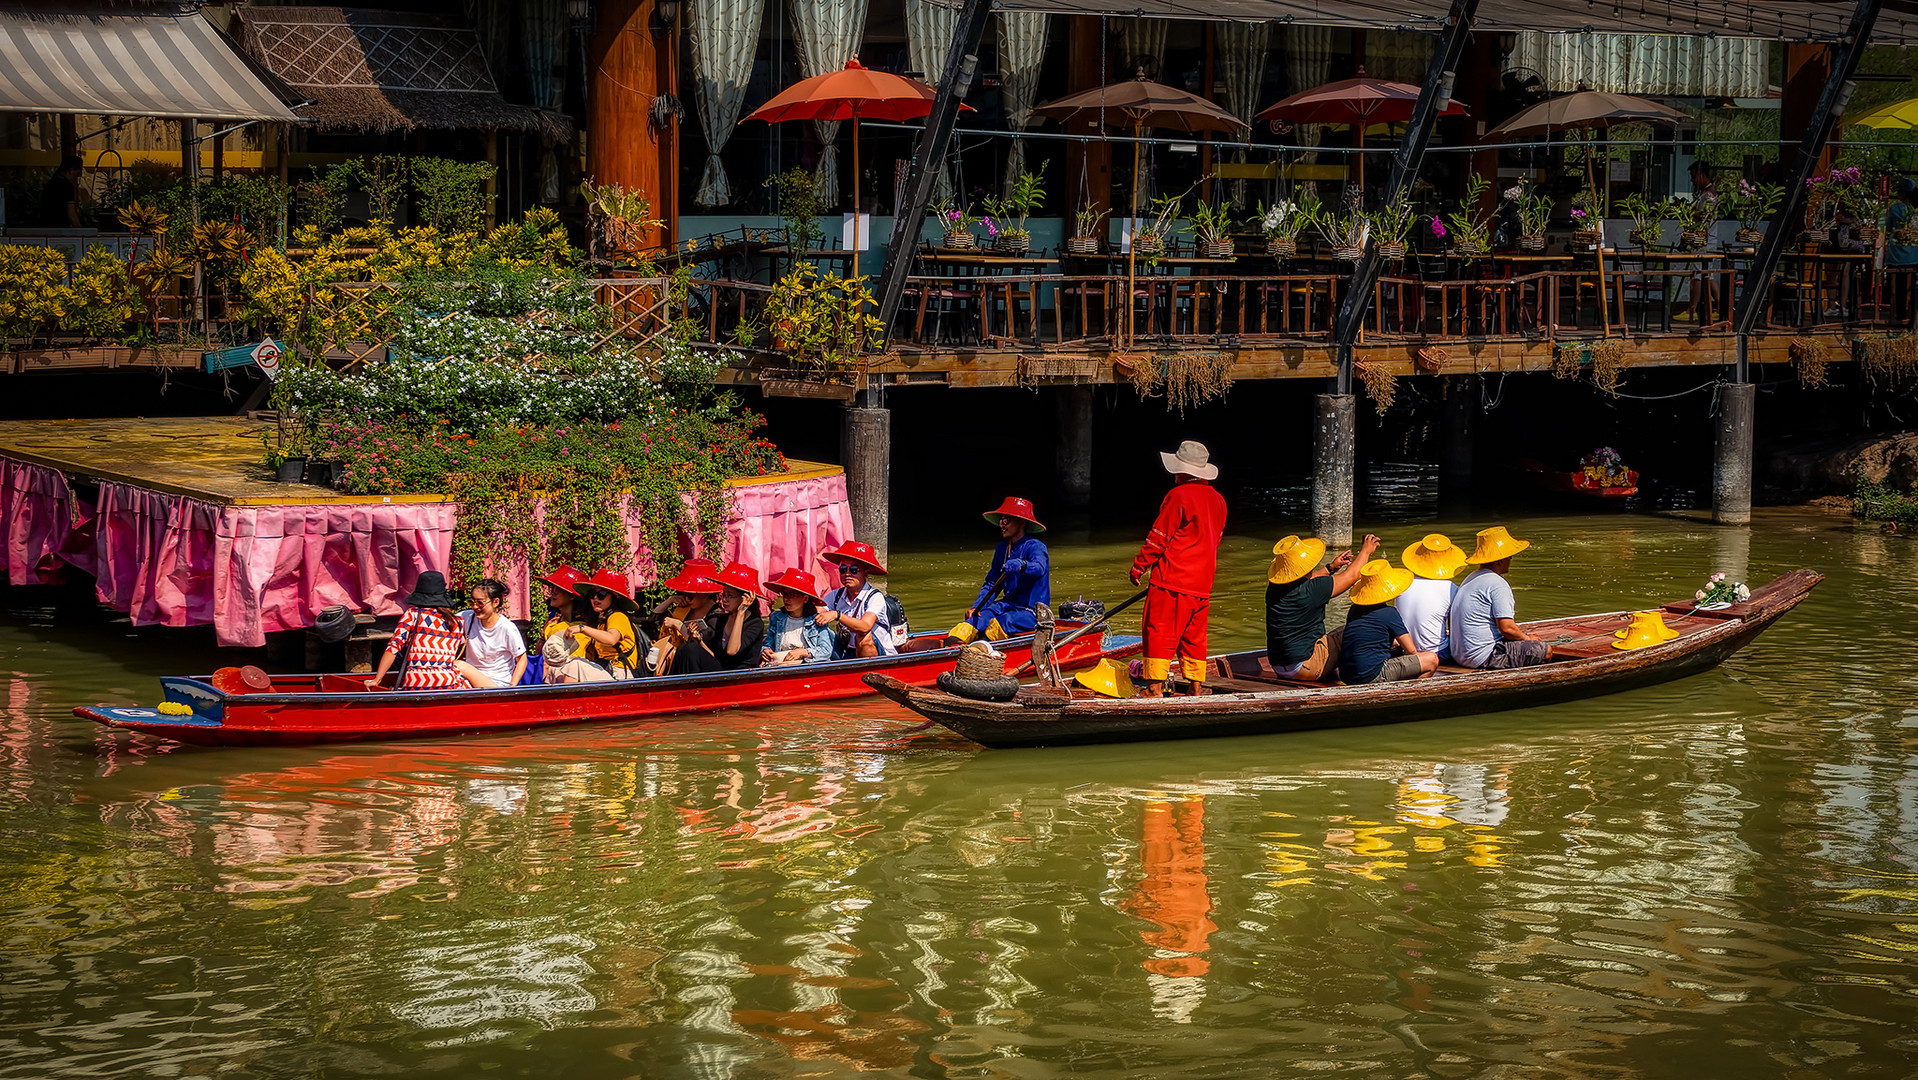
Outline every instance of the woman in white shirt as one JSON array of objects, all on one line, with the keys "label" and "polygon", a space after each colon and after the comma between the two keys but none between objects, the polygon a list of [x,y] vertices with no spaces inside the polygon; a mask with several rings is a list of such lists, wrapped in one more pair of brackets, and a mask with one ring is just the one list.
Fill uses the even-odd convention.
[{"label": "woman in white shirt", "polygon": [[459,613],[465,639],[464,658],[455,662],[456,669],[476,688],[515,687],[523,675],[528,662],[526,646],[517,625],[502,614],[502,605],[508,591],[507,586],[495,579],[487,578],[475,583],[470,592],[471,608]]}]

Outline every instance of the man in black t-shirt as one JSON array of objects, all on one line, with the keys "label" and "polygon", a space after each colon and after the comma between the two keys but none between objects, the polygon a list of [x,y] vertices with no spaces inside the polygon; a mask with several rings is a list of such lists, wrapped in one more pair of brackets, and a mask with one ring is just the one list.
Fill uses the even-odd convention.
[{"label": "man in black t-shirt", "polygon": [[42,216],[45,227],[58,229],[82,227],[78,197],[78,184],[82,171],[82,160],[76,156],[68,156],[63,159],[59,168],[48,181],[42,192]]},{"label": "man in black t-shirt", "polygon": [[1366,534],[1357,557],[1349,550],[1340,553],[1325,568],[1317,565],[1325,550],[1323,541],[1289,536],[1276,543],[1266,591],[1267,657],[1275,673],[1281,678],[1315,681],[1331,679],[1335,667],[1339,644],[1325,633],[1325,609],[1332,598],[1349,590],[1358,579],[1360,567],[1372,558],[1381,541],[1376,535]]}]

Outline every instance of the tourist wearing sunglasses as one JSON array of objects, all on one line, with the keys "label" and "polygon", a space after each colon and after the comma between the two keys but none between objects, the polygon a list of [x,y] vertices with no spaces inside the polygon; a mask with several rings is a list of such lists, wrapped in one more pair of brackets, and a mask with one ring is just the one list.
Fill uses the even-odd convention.
[{"label": "tourist wearing sunglasses", "polygon": [[821,555],[832,577],[840,584],[825,595],[826,607],[815,616],[817,624],[845,631],[846,635],[836,650],[835,658],[887,656],[896,654],[884,591],[868,583],[868,574],[887,574],[871,545],[856,541],[847,541]]},{"label": "tourist wearing sunglasses", "polygon": [[591,614],[590,620],[572,623],[567,629],[568,634],[586,641],[584,655],[567,660],[552,681],[560,683],[622,681],[634,678],[639,668],[639,649],[631,616],[637,612],[625,575],[603,568],[575,587],[575,592],[588,602]]}]

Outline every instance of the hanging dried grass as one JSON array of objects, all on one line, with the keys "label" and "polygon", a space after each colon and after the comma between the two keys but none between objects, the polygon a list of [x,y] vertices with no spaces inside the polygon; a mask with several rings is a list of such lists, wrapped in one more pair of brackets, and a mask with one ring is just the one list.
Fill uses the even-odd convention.
[{"label": "hanging dried grass", "polygon": [[1382,364],[1360,362],[1357,366],[1361,380],[1378,416],[1384,417],[1395,400],[1396,392],[1396,377]]},{"label": "hanging dried grass", "polygon": [[1554,350],[1550,371],[1559,379],[1570,379],[1576,376],[1580,367],[1586,346],[1581,343],[1567,343],[1559,343]]},{"label": "hanging dried grass", "polygon": [[1176,409],[1182,417],[1187,409],[1226,395],[1233,381],[1231,373],[1232,360],[1229,355],[1218,352],[1172,353],[1165,361],[1165,385],[1168,409]]},{"label": "hanging dried grass", "polygon": [[1609,395],[1615,394],[1621,378],[1624,347],[1622,342],[1615,340],[1607,340],[1591,344],[1592,374],[1594,385],[1601,391]]},{"label": "hanging dried grass", "polygon": [[1918,383],[1918,338],[1908,337],[1888,338],[1854,339],[1854,349],[1862,369],[1874,383],[1883,383],[1888,389]]},{"label": "hanging dried grass", "polygon": [[1828,351],[1825,342],[1815,339],[1794,338],[1787,349],[1800,384],[1808,389],[1827,385],[1827,376]]},{"label": "hanging dried grass", "polygon": [[1165,367],[1157,358],[1136,354],[1121,354],[1114,357],[1115,369],[1129,381],[1142,400],[1156,396],[1165,384]]}]

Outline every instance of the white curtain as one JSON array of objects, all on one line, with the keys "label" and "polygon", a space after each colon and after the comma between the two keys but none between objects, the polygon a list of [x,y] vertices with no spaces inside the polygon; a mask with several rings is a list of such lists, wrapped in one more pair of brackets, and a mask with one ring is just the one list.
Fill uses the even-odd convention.
[{"label": "white curtain", "polygon": [[1421,86],[1428,70],[1436,39],[1433,35],[1412,31],[1368,30],[1365,37],[1364,68],[1368,76]]},{"label": "white curtain", "polygon": [[[1257,100],[1263,84],[1275,23],[1224,23],[1218,28],[1219,61],[1226,88],[1226,104],[1228,109],[1250,125],[1256,113],[1264,103]],[[1246,203],[1247,182],[1242,178],[1233,180],[1231,187],[1231,204],[1241,209]],[[1243,163],[1246,159],[1245,150],[1234,151],[1234,160]]]},{"label": "white curtain", "polygon": [[1117,79],[1135,79],[1141,67],[1146,71],[1147,77],[1156,81],[1164,81],[1164,74],[1161,70],[1169,29],[1169,21],[1153,17],[1129,17],[1124,19],[1118,49],[1118,64],[1114,74]]},{"label": "white curtain", "polygon": [[[933,0],[906,0],[905,13],[910,64],[921,73],[924,81],[936,86],[942,77],[956,27],[958,9]],[[948,168],[938,170],[933,196],[935,201],[951,199],[955,189]]]},{"label": "white curtain", "polygon": [[[847,61],[856,55],[866,20],[868,0],[789,0],[787,8],[802,75],[807,78],[844,68]],[[816,170],[818,196],[825,207],[835,206],[839,197],[837,138],[840,125],[838,121],[815,121],[815,131],[823,149]]]},{"label": "white curtain", "polygon": [[1046,51],[1049,18],[1045,12],[1000,11],[999,16],[999,58],[1003,100],[1008,127],[1014,134],[1008,155],[1005,183],[1009,189],[1024,169],[1025,143],[1016,135],[1031,123],[1039,75]]},{"label": "white curtain", "polygon": [[[1286,87],[1288,95],[1323,85],[1329,80],[1330,66],[1334,53],[1334,28],[1319,26],[1285,26],[1283,39],[1286,61]],[[1297,125],[1291,141],[1298,145],[1319,145],[1321,137],[1321,125]],[[1316,163],[1317,154],[1305,154],[1307,163]]]},{"label": "white curtain", "polygon": [[701,206],[712,207],[730,203],[730,184],[720,156],[739,120],[762,26],[765,0],[692,0],[687,14],[694,73],[695,106],[707,142],[707,162],[693,201]]},{"label": "white curtain", "polygon": [[1695,97],[1764,97],[1769,94],[1770,42],[1754,39],[1721,37],[1715,38],[1591,33],[1559,34],[1520,32],[1507,63],[1508,68],[1525,68],[1539,73],[1548,91],[1563,92],[1584,87],[1605,92]]}]

